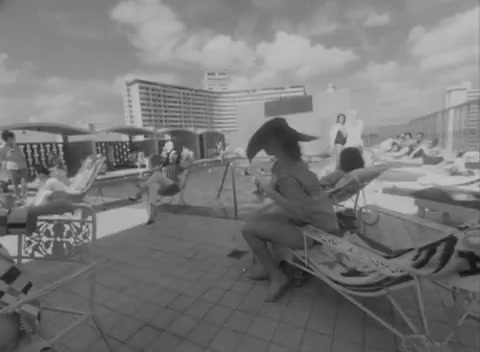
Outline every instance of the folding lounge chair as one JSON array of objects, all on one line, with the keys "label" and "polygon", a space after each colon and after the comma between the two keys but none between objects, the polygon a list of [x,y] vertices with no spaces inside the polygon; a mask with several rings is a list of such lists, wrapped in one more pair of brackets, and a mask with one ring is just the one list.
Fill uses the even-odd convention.
[{"label": "folding lounge chair", "polygon": [[366,205],[366,197],[364,188],[386,171],[388,167],[384,165],[377,165],[375,166],[353,170],[344,176],[337,182],[333,188],[325,190],[334,201],[335,205],[339,206],[351,199],[354,199],[354,205],[353,207],[354,211],[358,211],[358,202],[361,194],[363,197],[364,202]]},{"label": "folding lounge chair", "polygon": [[79,173],[77,175],[70,185],[68,192],[63,192],[62,195],[66,197],[73,202],[82,202],[87,194],[90,190],[92,186],[99,174],[106,160],[107,159],[103,156],[93,159],[90,165],[86,164],[85,168]]},{"label": "folding lounge chair", "polygon": [[187,169],[189,173],[185,179],[185,186],[189,176],[196,170],[202,170],[216,168],[216,167],[223,168],[222,178],[216,193],[214,208],[222,208],[226,216],[229,216],[227,208],[222,202],[220,196],[225,189],[225,185],[229,171],[231,175],[234,219],[238,217],[238,208],[236,188],[235,169],[235,160],[244,160],[245,158],[237,156],[226,158],[219,157],[207,159],[196,160],[189,165]]},{"label": "folding lounge chair", "polygon": [[[47,216],[40,218],[37,224],[37,230],[30,236],[24,238],[24,230],[16,221],[4,216],[2,222],[5,235],[13,235],[18,237],[18,244],[17,263],[7,257],[5,251],[0,258],[0,268],[4,270],[0,274],[0,315],[15,312],[20,314],[23,325],[27,324],[26,334],[21,344],[25,347],[29,346],[28,352],[41,352],[44,347],[56,345],[64,337],[82,324],[92,319],[95,326],[99,331],[109,350],[113,351],[96,314],[95,297],[96,275],[96,266],[93,254],[90,247],[92,242],[96,240],[97,223],[95,214],[90,206],[82,204],[74,204],[73,209],[81,211],[82,215],[77,218],[62,216],[51,217]],[[25,276],[28,272],[28,267],[24,268],[20,265],[23,259],[29,259],[55,261],[62,267],[67,263],[77,263],[75,271],[60,279],[40,289],[36,289]],[[88,306],[84,309],[70,308],[48,305],[43,299],[53,292],[84,277],[88,276]],[[49,331],[47,336],[38,337],[45,333],[36,329],[38,326],[39,312],[43,320],[48,317],[43,313],[52,313],[71,316],[77,318],[68,326],[62,326],[61,331],[54,333]],[[15,273],[14,278],[10,275],[1,275],[7,273]],[[23,348],[14,351],[23,352]],[[32,334],[34,338],[29,340]]]},{"label": "folding lounge chair", "polygon": [[[342,238],[310,226],[304,229],[305,245],[309,237],[316,243],[313,247],[303,250],[291,250],[275,245],[273,249],[282,259],[294,266],[320,279],[395,335],[400,341],[404,351],[450,351],[447,346],[458,329],[480,301],[480,271],[477,266],[480,261],[480,248],[478,244],[473,248],[468,243],[480,240],[480,226],[459,231],[454,231],[440,225],[410,218],[398,213],[375,207],[378,214],[376,226],[372,225],[362,233],[354,234],[347,233]],[[440,337],[432,336],[425,311],[424,296],[421,283],[422,279],[443,283],[444,287],[455,286],[455,281],[461,279],[468,282],[472,298],[465,306],[465,312],[451,324],[452,330]],[[401,250],[385,250],[389,247],[377,242],[380,236],[398,236],[404,230],[407,235],[415,230],[424,230],[418,234],[426,237],[422,240],[427,244]],[[393,322],[388,321],[362,303],[359,299],[385,296],[398,316],[405,324],[408,332],[401,331]],[[405,312],[391,293],[407,287],[414,287],[421,325],[421,330]],[[386,227],[390,229],[390,233],[378,233]],[[396,235],[391,233],[396,226],[399,231]],[[438,231],[442,228],[449,232],[442,234]]]},{"label": "folding lounge chair", "polygon": [[176,179],[176,183],[169,187],[161,193],[159,193],[160,198],[156,203],[161,203],[164,197],[170,197],[168,204],[172,204],[178,197],[178,205],[186,205],[184,197],[184,191],[191,171],[188,167],[183,170],[177,175],[169,175],[167,170],[163,170],[166,176],[172,179]]}]

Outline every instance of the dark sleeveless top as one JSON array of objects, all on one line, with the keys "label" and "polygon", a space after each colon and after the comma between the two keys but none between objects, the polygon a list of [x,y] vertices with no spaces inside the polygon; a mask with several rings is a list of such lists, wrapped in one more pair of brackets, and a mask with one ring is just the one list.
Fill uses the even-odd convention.
[{"label": "dark sleeveless top", "polygon": [[342,146],[346,144],[347,139],[345,135],[339,130],[336,135],[334,142],[335,145],[342,145]]}]

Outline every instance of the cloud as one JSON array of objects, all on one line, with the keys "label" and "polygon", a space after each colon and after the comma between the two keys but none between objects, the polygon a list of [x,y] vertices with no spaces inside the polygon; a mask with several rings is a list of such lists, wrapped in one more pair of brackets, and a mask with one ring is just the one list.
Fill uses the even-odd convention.
[{"label": "cloud", "polygon": [[105,122],[107,118],[117,122],[122,121],[120,110],[118,115],[112,112],[101,112],[103,101],[112,101],[117,100],[116,103],[121,106],[120,95],[116,100],[111,83],[105,81],[90,79],[81,79],[77,80],[53,76],[37,82],[37,88],[31,99],[31,107],[28,120],[31,122],[49,122],[72,123],[83,126],[92,123]]},{"label": "cloud", "polygon": [[272,42],[262,42],[257,46],[256,51],[257,55],[262,61],[264,68],[280,73],[293,73],[294,76],[303,79],[310,77],[314,77],[331,70],[335,70],[343,67],[348,63],[358,58],[351,50],[335,48],[327,48],[319,44],[313,45],[309,39],[298,35],[291,35],[280,31]]},{"label": "cloud", "polygon": [[367,27],[377,27],[386,25],[390,23],[390,15],[387,13],[371,13],[370,15],[365,18],[364,25]]},{"label": "cloud", "polygon": [[[281,31],[277,32],[272,41],[262,41],[258,43],[248,43],[243,40],[233,38],[229,35],[190,32],[189,28],[182,22],[174,11],[160,0],[125,0],[111,10],[111,18],[124,28],[132,45],[138,49],[145,62],[159,65],[184,64],[193,65],[200,69],[229,69],[236,77],[232,82],[242,82],[242,86],[248,82],[256,82],[261,85],[267,84],[273,74],[281,75],[285,78],[290,77],[296,80],[317,77],[328,71],[336,70],[357,59],[356,54],[351,50],[334,47],[328,48],[319,43],[314,44],[307,37],[297,34],[291,34]],[[264,2],[262,6],[272,5]],[[265,82],[259,82],[263,77]]]},{"label": "cloud", "polygon": [[101,38],[101,32],[98,31],[84,22],[79,22],[77,17],[66,13],[45,11],[40,11],[38,14],[39,19],[44,23],[49,26],[57,32],[74,38],[78,38],[97,39]]},{"label": "cloud", "polygon": [[5,53],[0,53],[0,85],[14,83],[19,75],[20,71],[19,69],[11,69],[7,67],[7,62],[9,58],[9,56]]},{"label": "cloud", "polygon": [[467,65],[479,62],[479,54],[480,26],[479,22],[480,12],[480,6],[476,7],[446,19],[431,28],[427,29],[421,26],[416,26],[410,31],[408,44],[412,54],[418,61],[421,67],[426,70],[436,70],[443,69],[458,65]]},{"label": "cloud", "polygon": [[365,27],[379,27],[384,26],[390,23],[390,17],[389,13],[385,12],[378,12],[368,7],[361,7],[363,8],[358,8],[348,11],[347,17],[357,25]]}]

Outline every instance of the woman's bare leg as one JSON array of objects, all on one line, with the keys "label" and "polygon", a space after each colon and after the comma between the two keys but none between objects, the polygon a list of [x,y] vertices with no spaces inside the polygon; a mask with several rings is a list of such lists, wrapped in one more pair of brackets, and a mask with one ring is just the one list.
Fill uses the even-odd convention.
[{"label": "woman's bare leg", "polygon": [[336,167],[338,169],[340,165],[339,166],[340,160],[340,153],[342,152],[343,148],[343,146],[339,144],[335,144],[334,148],[335,148]]},{"label": "woman's bare leg", "polygon": [[288,284],[288,279],[278,267],[278,263],[272,255],[268,247],[268,243],[284,245],[293,249],[304,249],[304,241],[301,229],[289,223],[287,215],[281,214],[265,214],[247,222],[242,230],[242,234],[248,244],[264,269],[266,274],[268,274],[271,280],[267,295],[266,300],[271,301],[276,300]]},{"label": "woman's bare leg", "polygon": [[22,198],[26,198],[28,194],[28,188],[27,181],[25,177],[24,176],[21,180],[22,196]]}]

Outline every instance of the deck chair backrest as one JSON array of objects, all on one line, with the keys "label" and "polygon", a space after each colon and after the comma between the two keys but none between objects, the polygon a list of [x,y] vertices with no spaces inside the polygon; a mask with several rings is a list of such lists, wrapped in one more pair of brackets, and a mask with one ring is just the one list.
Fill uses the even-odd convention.
[{"label": "deck chair backrest", "polygon": [[82,194],[88,192],[88,191],[99,174],[106,159],[104,156],[94,159],[90,167],[87,166],[83,174],[83,178],[81,178],[75,186],[73,185],[71,186],[72,190]]},{"label": "deck chair backrest", "polygon": [[343,202],[351,198],[356,195],[366,187],[370,183],[386,171],[387,167],[384,165],[378,165],[354,170],[348,173],[339,180],[332,189],[331,189],[326,192],[337,202]]},{"label": "deck chair backrest", "polygon": [[71,180],[71,184],[73,188],[76,188],[79,183],[83,182],[83,178],[85,177],[85,170],[90,167],[93,163],[93,156],[88,156],[83,162],[76,174]]}]

